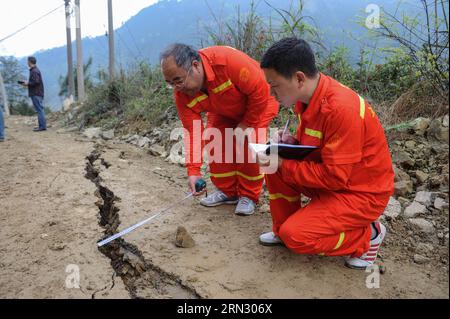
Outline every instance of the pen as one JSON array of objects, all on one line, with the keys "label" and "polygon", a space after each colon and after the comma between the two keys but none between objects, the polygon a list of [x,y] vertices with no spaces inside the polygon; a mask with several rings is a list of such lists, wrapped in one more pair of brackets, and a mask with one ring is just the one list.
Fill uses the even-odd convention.
[{"label": "pen", "polygon": [[288,117],[284,130],[282,135],[281,142],[283,142],[283,138],[286,134],[288,130],[290,122],[290,117]]}]

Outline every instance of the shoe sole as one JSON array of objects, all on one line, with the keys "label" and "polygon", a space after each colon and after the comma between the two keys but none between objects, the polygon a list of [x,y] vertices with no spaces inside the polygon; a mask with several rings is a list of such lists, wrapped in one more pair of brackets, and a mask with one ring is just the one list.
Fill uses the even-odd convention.
[{"label": "shoe sole", "polygon": [[367,268],[368,267],[372,266],[372,265],[363,267],[359,267],[351,265],[346,262],[345,265],[348,268],[355,270],[366,270]]},{"label": "shoe sole", "polygon": [[235,215],[242,216],[250,216],[254,214],[255,212],[255,210],[254,210],[251,212],[247,213],[235,211]]},{"label": "shoe sole", "polygon": [[263,246],[270,247],[281,246],[285,246],[284,243],[270,243],[264,242],[260,240],[259,239],[259,243]]},{"label": "shoe sole", "polygon": [[234,201],[229,201],[221,202],[213,204],[207,204],[209,205],[200,202],[201,205],[205,207],[217,207],[223,205],[236,205],[238,202],[238,200]]}]

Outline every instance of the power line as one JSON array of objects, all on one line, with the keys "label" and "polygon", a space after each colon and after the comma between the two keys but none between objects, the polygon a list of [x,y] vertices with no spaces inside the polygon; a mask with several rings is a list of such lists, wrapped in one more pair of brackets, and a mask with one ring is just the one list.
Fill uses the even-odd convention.
[{"label": "power line", "polygon": [[9,35],[4,38],[0,39],[0,43],[14,36],[32,25],[37,22],[41,20],[54,12],[58,10],[62,7],[66,5],[64,4],[62,5],[61,5],[47,13],[33,21],[28,24],[20,29]]},{"label": "power line", "polygon": [[144,59],[144,57],[141,50],[140,49],[135,38],[133,34],[129,28],[126,22],[124,25],[130,35],[139,54],[142,59]]},{"label": "power line", "polygon": [[119,32],[115,33],[118,35],[119,39],[130,53],[131,57],[132,55],[135,61],[137,61],[138,60],[134,51],[133,53],[133,50],[131,50],[127,43],[123,39]]}]

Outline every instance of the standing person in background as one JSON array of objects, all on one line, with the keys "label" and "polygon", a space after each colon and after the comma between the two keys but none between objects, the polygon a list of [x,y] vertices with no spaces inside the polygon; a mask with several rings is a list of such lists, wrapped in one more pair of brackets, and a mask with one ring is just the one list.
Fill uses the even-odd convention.
[{"label": "standing person in background", "polygon": [[33,129],[34,132],[46,131],[47,128],[46,123],[45,113],[43,104],[44,94],[44,85],[42,75],[40,71],[36,65],[37,61],[35,57],[28,57],[28,65],[30,72],[29,81],[24,83],[23,86],[28,87],[29,96],[37,113],[39,126]]}]

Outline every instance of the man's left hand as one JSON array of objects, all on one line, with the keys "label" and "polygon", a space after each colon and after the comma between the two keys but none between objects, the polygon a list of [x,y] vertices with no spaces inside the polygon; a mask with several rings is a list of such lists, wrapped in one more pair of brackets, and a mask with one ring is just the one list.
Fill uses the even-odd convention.
[{"label": "man's left hand", "polygon": [[[270,165],[270,156],[266,155],[265,152],[260,152],[256,154],[256,161],[259,166],[264,167],[269,167]],[[282,165],[283,159],[280,157],[277,158],[278,164],[278,169],[280,169]]]},{"label": "man's left hand", "polygon": [[240,123],[236,128],[234,132],[236,138],[237,146],[240,147],[238,148],[243,150],[243,146],[244,148],[246,138],[248,138],[248,141],[251,142],[254,140],[252,135],[254,134],[253,132],[249,134],[249,133],[245,131],[249,128],[249,127],[242,123]]}]

